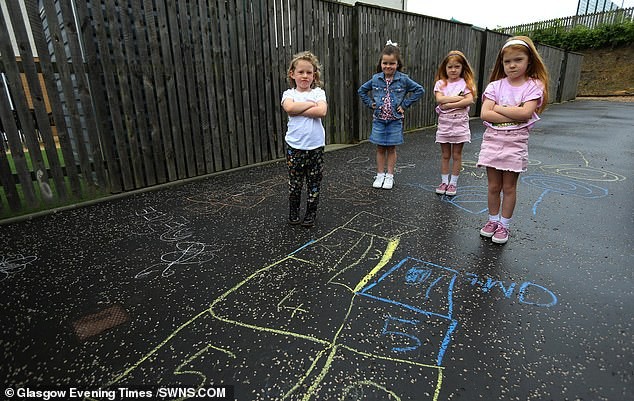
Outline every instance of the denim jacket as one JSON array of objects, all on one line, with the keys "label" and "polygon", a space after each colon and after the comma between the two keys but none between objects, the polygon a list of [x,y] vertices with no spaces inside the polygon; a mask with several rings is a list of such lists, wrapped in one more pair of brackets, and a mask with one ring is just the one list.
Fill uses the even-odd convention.
[{"label": "denim jacket", "polygon": [[[412,104],[420,99],[425,92],[423,87],[403,73],[396,71],[390,86],[390,92],[393,114],[398,118],[403,118],[403,114],[399,113],[396,109],[400,106],[404,109],[409,108]],[[374,107],[373,118],[378,118],[380,114],[380,109],[382,105],[387,85],[384,77],[384,73],[380,72],[373,75],[372,79],[364,83],[358,90],[358,94],[365,105],[370,108]],[[372,91],[372,98],[367,94]],[[405,97],[411,92],[411,96]]]}]

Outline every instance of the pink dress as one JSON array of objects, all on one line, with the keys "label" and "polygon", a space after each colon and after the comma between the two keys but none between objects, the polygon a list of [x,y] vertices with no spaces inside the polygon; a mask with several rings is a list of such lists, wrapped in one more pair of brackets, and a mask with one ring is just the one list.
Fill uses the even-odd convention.
[{"label": "pink dress", "polygon": [[[438,113],[438,122],[436,136],[436,143],[461,143],[470,142],[471,136],[469,125],[469,107],[461,108],[447,109],[443,110],[437,105],[435,111]],[[455,82],[448,82],[443,88],[444,82],[440,79],[435,83],[434,92],[439,92],[446,96],[455,96],[470,93],[463,78]]]},{"label": "pink dress", "polygon": [[[530,130],[539,117],[534,112],[532,117],[528,121],[520,122],[498,123],[497,124],[484,121],[486,129],[484,134],[477,164],[478,167],[491,167],[498,170],[518,172],[526,172],[528,164],[528,139]],[[519,87],[513,87],[505,78],[490,83],[483,94],[483,99],[490,99],[499,105],[518,106],[526,101],[538,100],[538,106],[542,105],[543,87],[539,80],[531,79]]]}]

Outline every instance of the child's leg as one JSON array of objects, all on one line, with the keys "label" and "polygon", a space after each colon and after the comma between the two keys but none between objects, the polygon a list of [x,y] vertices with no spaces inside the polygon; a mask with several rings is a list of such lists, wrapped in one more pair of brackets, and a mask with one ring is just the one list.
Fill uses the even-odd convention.
[{"label": "child's leg", "polygon": [[503,172],[494,168],[487,167],[487,171],[488,191],[487,200],[489,215],[496,216],[500,213],[500,203],[503,179]]},{"label": "child's leg", "polygon": [[[441,143],[441,174],[443,177],[449,175],[450,170],[451,148],[451,144],[447,143]],[[447,183],[449,182],[444,182]]]},{"label": "child's leg", "polygon": [[300,222],[299,218],[299,214],[301,199],[301,193],[303,185],[304,173],[302,167],[302,151],[294,148],[288,147],[286,154],[287,158],[287,164],[289,176],[289,223],[293,224],[297,224]]},{"label": "child's leg", "polygon": [[503,194],[502,203],[502,211],[501,215],[503,219],[511,219],[513,214],[516,203],[516,191],[519,174],[516,172],[504,171],[502,175],[502,190]]},{"label": "child's leg", "polygon": [[307,204],[306,213],[302,223],[303,226],[311,226],[315,224],[316,213],[320,195],[320,186],[323,175],[323,160],[324,148],[322,147],[308,152],[306,163],[307,200]]},{"label": "child's leg", "polygon": [[453,159],[452,172],[451,171],[452,177],[458,177],[460,173],[462,165],[462,159],[463,143],[452,144],[451,154]]},{"label": "child's leg", "polygon": [[377,174],[384,174],[385,169],[386,155],[386,147],[379,145],[377,145],[376,154]]},{"label": "child's leg", "polygon": [[387,174],[389,175],[393,175],[395,170],[395,166],[397,157],[396,150],[396,146],[388,146],[390,147],[386,147],[387,157]]}]

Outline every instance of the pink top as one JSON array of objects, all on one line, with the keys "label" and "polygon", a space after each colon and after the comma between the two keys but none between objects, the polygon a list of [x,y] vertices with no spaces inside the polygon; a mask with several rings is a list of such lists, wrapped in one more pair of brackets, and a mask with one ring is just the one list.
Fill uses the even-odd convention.
[{"label": "pink top", "polygon": [[[496,105],[509,106],[517,106],[531,100],[538,100],[538,107],[541,106],[543,99],[543,86],[540,80],[530,78],[522,86],[513,86],[508,82],[507,77],[499,80],[489,83],[482,96],[484,102],[485,98],[495,101]],[[491,128],[499,130],[513,130],[521,128],[530,128],[541,118],[534,112],[530,119],[524,122],[492,123],[484,121],[484,125]]]},{"label": "pink top", "polygon": [[[458,81],[452,82],[446,81],[447,85],[443,87],[444,81],[439,79],[435,84],[434,89],[434,93],[439,92],[446,96],[461,96],[472,92],[467,88],[465,80],[461,77]],[[465,110],[468,114],[470,107],[468,106],[461,109],[441,109],[438,104],[435,109],[438,114],[443,113],[447,113],[454,112],[457,110]]]},{"label": "pink top", "polygon": [[393,113],[392,109],[392,105],[390,93],[390,85],[394,79],[386,79],[386,93],[383,99],[383,104],[380,110],[380,120],[396,120],[397,118]]}]

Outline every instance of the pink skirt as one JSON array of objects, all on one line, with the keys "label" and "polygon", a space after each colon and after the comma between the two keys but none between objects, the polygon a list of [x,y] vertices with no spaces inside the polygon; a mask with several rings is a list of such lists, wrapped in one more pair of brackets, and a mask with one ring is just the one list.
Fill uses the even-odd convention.
[{"label": "pink skirt", "polygon": [[477,167],[490,167],[503,171],[526,172],[528,164],[528,146],[529,128],[524,128],[506,131],[502,130],[497,130],[487,127],[484,134],[477,164]]},{"label": "pink skirt", "polygon": [[436,136],[436,143],[461,143],[470,142],[471,136],[469,125],[469,117],[468,112],[464,111],[454,111],[447,113],[438,113],[438,122]]}]

